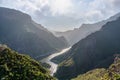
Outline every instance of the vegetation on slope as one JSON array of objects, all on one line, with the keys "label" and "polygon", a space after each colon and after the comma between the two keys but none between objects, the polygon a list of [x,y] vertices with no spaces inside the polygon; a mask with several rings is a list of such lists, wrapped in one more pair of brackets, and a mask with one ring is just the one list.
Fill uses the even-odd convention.
[{"label": "vegetation on slope", "polygon": [[74,80],[120,80],[120,57],[119,59],[120,55],[118,58],[118,55],[115,59],[114,63],[107,69],[102,68],[100,69],[95,69],[88,72],[77,77],[78,78],[71,79]]},{"label": "vegetation on slope", "polygon": [[61,38],[56,37],[49,31],[39,24],[35,23],[28,14],[23,13],[19,11],[12,9],[4,8],[0,7],[0,43],[2,44],[6,44],[11,48],[20,53],[24,53],[30,56],[35,59],[39,60],[55,52],[67,47],[68,45],[68,44],[65,39],[66,38],[60,37]]},{"label": "vegetation on slope", "polygon": [[39,63],[28,56],[26,55],[19,54],[16,52],[8,48],[0,47],[0,80],[54,80],[54,78],[49,75],[48,71],[39,64]]},{"label": "vegetation on slope", "polygon": [[[57,78],[66,80],[69,79],[76,77],[77,75],[85,73],[93,69],[98,68],[107,68],[113,63],[114,59],[113,55],[116,53],[120,53],[120,30],[119,32],[120,28],[120,18],[119,18],[114,21],[112,21],[103,26],[101,30],[94,33],[90,35],[84,39],[80,41],[73,46],[72,47],[70,51],[68,51],[67,55],[69,56],[66,56],[66,53],[65,56],[67,58],[63,58],[66,59],[61,63],[64,65],[59,66],[59,67],[56,74],[55,75]],[[68,63],[70,59],[72,59],[72,63],[74,63],[74,64],[67,66],[65,66],[66,63],[66,65],[70,64]]]}]

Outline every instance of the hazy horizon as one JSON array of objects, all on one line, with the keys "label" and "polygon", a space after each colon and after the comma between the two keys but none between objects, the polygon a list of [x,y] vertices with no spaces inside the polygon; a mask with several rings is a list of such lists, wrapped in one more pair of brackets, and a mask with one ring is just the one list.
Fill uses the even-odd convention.
[{"label": "hazy horizon", "polygon": [[71,30],[75,28],[79,28],[81,24],[86,23],[94,23],[99,21],[104,20],[117,13],[120,12],[120,0],[23,0],[25,1],[21,0],[0,0],[0,7],[5,7],[19,10],[28,14],[32,17],[33,20],[42,25],[46,28],[52,31],[64,31]]}]

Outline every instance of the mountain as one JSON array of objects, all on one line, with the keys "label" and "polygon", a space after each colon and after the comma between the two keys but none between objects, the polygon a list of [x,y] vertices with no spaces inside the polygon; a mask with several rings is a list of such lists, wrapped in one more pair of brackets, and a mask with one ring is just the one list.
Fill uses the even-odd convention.
[{"label": "mountain", "polygon": [[16,10],[4,8],[0,7],[0,43],[5,44],[6,44],[12,48],[13,49],[21,53],[25,53],[29,55],[34,58],[44,57],[45,56],[49,55],[49,54],[62,49],[68,46],[68,45],[65,39],[57,37],[56,37],[50,32],[42,26],[41,25],[34,22],[29,15],[26,14]]},{"label": "mountain", "polygon": [[65,60],[60,63],[62,64],[60,64],[57,72],[56,75],[59,79],[65,79],[63,80],[69,79],[75,77],[79,74],[85,73],[86,72],[95,68],[107,68],[112,63],[114,59],[113,55],[117,53],[120,53],[120,30],[120,18],[117,19],[117,20],[109,22],[102,27],[102,29],[88,36],[80,41],[74,45],[72,46],[71,50],[66,53],[67,54],[63,56],[66,58],[64,58]]},{"label": "mountain", "polygon": [[107,69],[104,68],[96,69],[89,71],[87,73],[80,75],[76,78],[72,79],[73,80],[120,80],[120,55],[116,56],[113,64],[111,64],[111,66]]},{"label": "mountain", "polygon": [[106,20],[101,21],[93,24],[82,24],[80,28],[76,28],[73,30],[71,30],[63,32],[55,32],[53,33],[57,36],[64,36],[71,46],[72,45],[73,45],[81,40],[91,34],[95,32],[100,30],[104,24],[108,23],[107,22],[115,20],[119,17],[120,17],[120,13],[119,13],[115,15]]},{"label": "mountain", "polygon": [[29,57],[29,56],[21,54],[12,50],[9,48],[3,45],[0,45],[0,80],[54,80],[56,79],[50,76],[48,71],[43,67],[39,64],[40,63],[36,61]]}]

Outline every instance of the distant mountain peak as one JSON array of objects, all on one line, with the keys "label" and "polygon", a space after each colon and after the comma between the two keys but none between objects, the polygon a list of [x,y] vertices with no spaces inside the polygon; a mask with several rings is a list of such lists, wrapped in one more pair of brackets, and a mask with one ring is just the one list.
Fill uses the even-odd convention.
[{"label": "distant mountain peak", "polygon": [[[120,70],[120,65],[116,64],[117,63],[120,62],[120,34],[120,18],[117,18],[116,20],[108,22],[98,31],[94,33],[79,41],[79,42],[72,46],[71,50],[70,50],[64,55],[65,57],[63,62],[62,63],[62,64],[67,62],[71,59],[73,60],[74,64],[75,65],[69,65],[71,66],[64,67],[64,65],[59,66],[58,70],[56,74],[57,77],[60,78],[64,77],[66,79],[68,77],[75,77],[76,75],[86,73],[86,72],[96,68],[107,68],[114,62],[115,64],[114,64],[109,68],[115,72],[119,72]],[[71,73],[66,75],[66,72]],[[113,80],[111,79],[105,79],[108,80]],[[70,74],[72,73],[74,73],[74,74]],[[93,79],[92,79],[90,80],[95,80]],[[64,75],[59,75],[62,74]],[[72,57],[71,55],[72,53]],[[66,56],[67,54],[67,58]],[[87,80],[89,80],[88,78]],[[117,80],[116,78],[115,80]],[[116,54],[117,53],[119,54]]]},{"label": "distant mountain peak", "polygon": [[95,32],[100,30],[102,27],[104,25],[108,22],[113,21],[120,17],[120,13],[117,13],[117,14],[105,20],[100,21],[95,23],[89,24],[90,23],[86,24],[88,23],[84,23],[78,28],[76,28],[72,30],[70,30],[63,32],[55,32],[55,35],[58,36],[64,36],[71,46],[83,39],[89,35]]}]

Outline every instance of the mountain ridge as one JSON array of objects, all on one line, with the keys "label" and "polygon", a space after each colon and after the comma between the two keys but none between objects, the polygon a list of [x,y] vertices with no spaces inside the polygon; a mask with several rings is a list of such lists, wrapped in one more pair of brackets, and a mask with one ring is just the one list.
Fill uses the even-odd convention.
[{"label": "mountain ridge", "polygon": [[[113,61],[113,57],[112,57],[115,53],[119,53],[120,51],[119,49],[120,45],[120,41],[119,43],[120,37],[118,34],[119,34],[120,24],[120,18],[117,19],[117,20],[109,22],[105,25],[103,26],[101,30],[94,33],[93,33],[80,41],[74,45],[73,46],[70,51],[68,51],[65,56],[64,54],[65,59],[60,65],[56,74],[56,75],[59,79],[63,79],[62,78],[66,80],[67,79],[69,79],[76,76],[76,75],[84,73],[92,69],[97,68],[107,68]],[[72,65],[71,63],[72,61]]]},{"label": "mountain ridge", "polygon": [[114,62],[109,66],[110,67],[106,69],[104,68],[94,69],[90,71],[87,72],[87,73],[80,75],[76,78],[72,79],[73,80],[119,80],[120,78],[120,71],[119,73],[120,69],[120,54],[116,54],[114,60]]},{"label": "mountain ridge", "polygon": [[0,79],[3,80],[29,80],[33,79],[38,80],[55,80],[55,78],[50,76],[48,70],[41,66],[39,62],[36,61],[30,57],[26,55],[21,54],[15,51],[10,49],[10,48],[5,45],[0,45]]},{"label": "mountain ridge", "polygon": [[13,9],[11,9],[0,7],[0,19],[1,17],[0,22],[0,43],[5,44],[6,44],[17,51],[21,53],[25,53],[29,55],[34,58],[38,57],[36,58],[40,59],[38,58],[39,56],[41,60],[41,57],[43,57],[47,56],[52,53],[60,50],[68,46],[68,44],[65,39],[56,37],[50,32],[47,29],[33,21],[29,15]]},{"label": "mountain ridge", "polygon": [[115,14],[117,15],[111,16],[111,17],[107,19],[96,23],[90,24],[82,24],[81,27],[77,28],[73,29],[75,30],[70,30],[63,32],[55,32],[54,35],[59,36],[64,36],[71,46],[72,45],[73,45],[78,42],[82,39],[83,39],[89,35],[95,32],[100,30],[104,24],[108,23],[107,22],[116,20],[119,16],[120,18],[120,13]]}]

